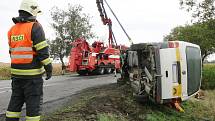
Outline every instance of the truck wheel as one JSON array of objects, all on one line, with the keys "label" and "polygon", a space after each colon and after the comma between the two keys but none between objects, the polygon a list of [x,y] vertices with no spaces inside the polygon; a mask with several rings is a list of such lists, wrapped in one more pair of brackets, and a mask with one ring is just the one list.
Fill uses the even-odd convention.
[{"label": "truck wheel", "polygon": [[78,74],[82,76],[89,74],[88,73],[88,71],[86,70],[81,70],[77,71]]},{"label": "truck wheel", "polygon": [[105,64],[104,63],[100,63],[100,64],[97,68],[96,70],[97,74],[102,75],[105,73],[105,69],[104,66]]},{"label": "truck wheel", "polygon": [[112,69],[110,68],[106,68],[105,71],[105,73],[109,74],[112,73]]},{"label": "truck wheel", "polygon": [[106,70],[102,67],[99,67],[97,71],[98,74],[103,75],[105,71]]}]

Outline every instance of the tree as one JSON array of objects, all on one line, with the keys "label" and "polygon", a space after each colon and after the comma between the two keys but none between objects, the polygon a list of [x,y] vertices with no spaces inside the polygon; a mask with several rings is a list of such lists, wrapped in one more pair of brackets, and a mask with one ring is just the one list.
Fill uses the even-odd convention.
[{"label": "tree", "polygon": [[[202,60],[204,60],[208,55],[213,53],[214,52],[215,42],[215,35],[214,37],[215,31],[215,0],[179,0],[181,5],[182,9],[185,9],[192,14],[193,20],[191,21],[195,24],[189,26],[187,25],[179,30],[179,33],[181,33],[181,38],[182,40],[184,36],[184,39],[189,41],[200,45],[202,50]],[[175,30],[173,29],[172,33],[168,36],[173,36],[173,31],[176,31],[176,28]]]},{"label": "tree", "polygon": [[210,20],[215,19],[215,6],[214,2],[215,0],[180,0],[180,4],[182,8],[182,9],[186,9],[187,11],[191,13],[194,20],[194,21],[201,22],[207,21]]},{"label": "tree", "polygon": [[53,24],[52,22],[51,25],[54,29],[56,34],[56,38],[50,42],[51,44],[50,46],[51,50],[51,54],[55,60],[55,58],[60,58],[60,60],[62,64],[62,68],[66,67],[65,66],[65,64],[63,60],[64,57],[68,57],[70,50],[73,47],[69,44],[72,42],[76,39],[82,37],[86,38],[87,39],[92,38],[95,36],[94,35],[91,31],[92,26],[89,22],[90,18],[87,14],[82,13],[83,7],[79,5],[72,6],[71,4],[68,4],[68,8],[65,10],[60,9],[57,7],[53,7],[51,11],[51,16],[53,20]]},{"label": "tree", "polygon": [[164,39],[169,41],[176,40],[181,40],[186,41],[200,45],[202,54],[202,61],[204,61],[206,57],[214,52],[215,52],[215,28],[214,30],[215,25],[215,21],[213,20],[209,21],[200,23],[196,23],[192,25],[190,25],[180,26],[173,29],[172,30],[170,34],[166,36],[165,37]]}]

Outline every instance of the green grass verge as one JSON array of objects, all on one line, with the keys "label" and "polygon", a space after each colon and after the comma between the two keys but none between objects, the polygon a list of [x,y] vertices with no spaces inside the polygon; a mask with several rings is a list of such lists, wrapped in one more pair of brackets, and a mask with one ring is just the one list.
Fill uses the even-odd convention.
[{"label": "green grass verge", "polygon": [[215,89],[215,64],[205,64],[203,68],[202,79],[202,84],[201,88],[204,89]]},{"label": "green grass verge", "polygon": [[103,114],[98,114],[97,118],[98,116],[98,121],[129,121],[122,116],[119,116],[114,114],[108,113],[101,113]]},{"label": "green grass verge", "polygon": [[[152,114],[148,114],[146,120],[149,121],[211,121],[215,120],[215,106],[211,106],[213,107],[210,106],[215,104],[212,102],[207,102],[207,98],[206,100],[199,100],[192,98],[191,100],[184,102],[183,101],[182,107],[183,107],[185,111],[184,113],[180,113],[176,111],[169,108],[163,107],[162,106],[156,109],[153,109],[151,113]],[[213,91],[213,96],[215,93],[215,91]]]}]

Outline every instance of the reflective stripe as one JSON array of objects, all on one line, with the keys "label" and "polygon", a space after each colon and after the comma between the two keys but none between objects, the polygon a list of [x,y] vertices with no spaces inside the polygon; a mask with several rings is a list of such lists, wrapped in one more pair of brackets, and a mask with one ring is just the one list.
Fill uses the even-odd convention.
[{"label": "reflective stripe", "polygon": [[179,61],[180,61],[181,56],[180,58],[180,52],[179,48],[176,48],[176,60]]},{"label": "reflective stripe", "polygon": [[115,59],[119,59],[121,57],[118,55],[110,55],[109,58]]},{"label": "reflective stripe", "polygon": [[47,65],[51,63],[53,61],[49,58],[46,59],[41,62],[45,65]]},{"label": "reflective stripe", "polygon": [[33,55],[31,54],[27,55],[11,55],[11,59],[29,59],[33,58]]},{"label": "reflective stripe", "polygon": [[15,69],[11,68],[11,74],[20,75],[34,75],[43,74],[45,72],[44,68],[36,69],[30,69],[26,70],[20,69]]},{"label": "reflective stripe", "polygon": [[97,57],[95,56],[99,53],[92,53],[92,56],[95,57]]},{"label": "reflective stripe", "polygon": [[11,118],[20,118],[21,112],[14,112],[6,111],[6,117]]},{"label": "reflective stripe", "polygon": [[41,42],[33,46],[36,48],[36,50],[40,50],[48,46],[47,42],[46,41],[42,41],[44,42]]},{"label": "reflective stripe", "polygon": [[[182,85],[180,84],[176,87],[177,91],[177,96],[182,97]],[[181,57],[179,48],[176,48],[176,60],[180,62],[178,63],[181,63]],[[180,81],[181,83],[181,80],[178,80],[178,83]],[[181,72],[178,73],[181,74]],[[179,65],[181,66],[181,64]],[[182,67],[180,67],[180,68],[181,68]]]},{"label": "reflective stripe", "polygon": [[26,116],[26,121],[40,121],[40,116],[33,116],[35,117]]},{"label": "reflective stripe", "polygon": [[32,51],[33,50],[32,47],[18,47],[16,48],[10,48],[10,51],[13,51],[11,52],[16,51]]}]

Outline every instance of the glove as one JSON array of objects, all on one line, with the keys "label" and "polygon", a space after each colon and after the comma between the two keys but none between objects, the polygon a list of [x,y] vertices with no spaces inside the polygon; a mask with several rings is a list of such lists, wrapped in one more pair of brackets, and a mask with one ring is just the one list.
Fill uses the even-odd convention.
[{"label": "glove", "polygon": [[46,72],[46,76],[45,80],[47,80],[51,78],[52,76],[52,70],[53,68],[51,63],[49,64],[44,66],[44,68]]}]

